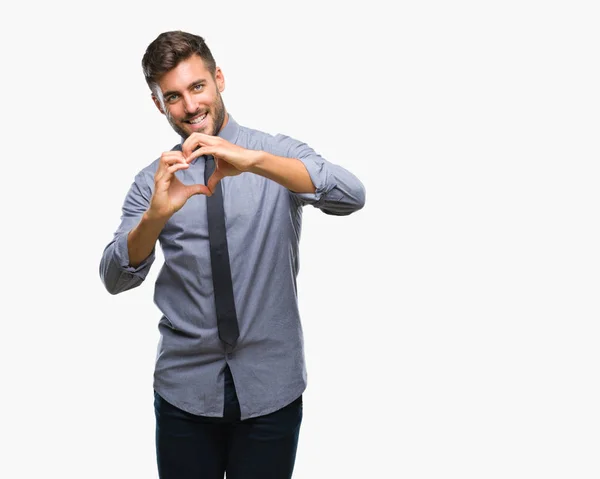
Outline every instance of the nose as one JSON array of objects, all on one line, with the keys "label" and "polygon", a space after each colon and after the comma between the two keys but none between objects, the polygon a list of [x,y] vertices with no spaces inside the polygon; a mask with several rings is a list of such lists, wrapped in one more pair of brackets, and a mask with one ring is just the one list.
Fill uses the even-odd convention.
[{"label": "nose", "polygon": [[193,97],[190,95],[185,95],[183,96],[184,108],[186,113],[189,114],[195,113],[197,109],[193,100]]}]

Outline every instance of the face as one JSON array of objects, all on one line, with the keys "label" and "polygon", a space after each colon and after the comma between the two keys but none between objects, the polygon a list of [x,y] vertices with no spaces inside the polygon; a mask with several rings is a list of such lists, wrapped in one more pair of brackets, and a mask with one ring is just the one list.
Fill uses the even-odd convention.
[{"label": "face", "polygon": [[172,128],[185,139],[194,131],[216,136],[224,125],[226,114],[221,94],[225,86],[224,78],[220,68],[216,68],[215,77],[205,68],[203,60],[196,54],[189,58],[180,62],[176,67],[162,76],[158,82],[158,91],[152,97],[157,107],[167,118]]}]

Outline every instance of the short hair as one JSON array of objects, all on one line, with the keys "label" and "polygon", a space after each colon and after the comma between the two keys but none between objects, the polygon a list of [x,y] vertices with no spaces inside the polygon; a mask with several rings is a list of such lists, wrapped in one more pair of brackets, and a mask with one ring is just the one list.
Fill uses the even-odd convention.
[{"label": "short hair", "polygon": [[162,32],[155,40],[151,42],[147,48],[142,60],[142,68],[147,83],[150,89],[156,94],[156,90],[158,82],[163,75],[177,66],[181,61],[186,60],[195,54],[199,55],[203,61],[205,66],[214,78],[216,70],[216,63],[209,48],[202,37],[181,31]]}]

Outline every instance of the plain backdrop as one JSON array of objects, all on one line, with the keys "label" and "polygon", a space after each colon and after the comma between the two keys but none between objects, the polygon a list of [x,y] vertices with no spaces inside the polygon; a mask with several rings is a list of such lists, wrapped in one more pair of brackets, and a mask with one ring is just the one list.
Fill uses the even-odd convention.
[{"label": "plain backdrop", "polygon": [[366,208],[348,217],[331,217],[306,206],[302,233],[299,299],[305,335],[308,381],[294,478],[511,479],[600,478],[599,303],[599,171],[600,86],[598,15],[593,1],[482,1],[323,2],[34,2],[4,5],[0,16],[2,117],[1,237],[2,253],[0,478],[156,479],[152,382],[160,313],[151,301],[161,254],[143,286],[115,297],[106,293],[97,273],[101,254],[119,223],[123,199],[136,173],[179,141],[152,103],[139,65],[146,46],[162,31],[181,29],[203,35],[226,76],[225,105],[240,124],[275,134],[283,133],[307,143],[328,160],[352,170],[367,186]]}]

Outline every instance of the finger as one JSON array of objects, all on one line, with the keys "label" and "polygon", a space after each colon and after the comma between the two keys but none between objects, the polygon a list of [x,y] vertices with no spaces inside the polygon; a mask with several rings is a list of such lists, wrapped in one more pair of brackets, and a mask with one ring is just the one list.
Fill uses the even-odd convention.
[{"label": "finger", "polygon": [[212,195],[212,191],[206,186],[201,184],[196,184],[192,185],[188,185],[185,187],[188,195],[188,200],[192,195],[203,194],[207,196],[211,196]]},{"label": "finger", "polygon": [[169,182],[175,172],[179,170],[189,168],[189,164],[177,162],[173,164],[165,169],[160,174],[156,176],[156,183],[163,182]]},{"label": "finger", "polygon": [[161,160],[162,163],[170,166],[171,165],[178,162],[183,163],[185,162],[185,158],[181,151],[175,151],[170,154],[162,155]]},{"label": "finger", "polygon": [[207,183],[207,186],[211,192],[215,192],[214,191],[216,187],[219,182],[224,176],[219,170],[215,170],[211,176],[210,175],[209,179]]},{"label": "finger", "polygon": [[212,153],[211,149],[207,147],[200,147],[191,153],[189,156],[185,157],[185,162],[190,163],[195,159],[203,155],[213,154]]},{"label": "finger", "polygon": [[161,160],[164,160],[170,158],[183,157],[183,155],[181,151],[177,150],[170,150],[172,151],[163,152],[161,155]]},{"label": "finger", "polygon": [[185,140],[182,146],[182,152],[185,158],[189,157],[196,148],[200,146],[204,146],[211,145],[215,141],[216,137],[198,132],[194,132]]},{"label": "finger", "polygon": [[155,176],[155,180],[157,180],[165,174],[169,167],[175,164],[187,164],[184,159],[182,154],[178,150],[173,152],[163,153],[160,159],[158,167]]},{"label": "finger", "polygon": [[190,165],[186,163],[176,163],[168,168],[167,170],[167,174],[171,175],[180,170],[189,168]]},{"label": "finger", "polygon": [[192,152],[200,145],[199,133],[195,132],[190,135],[184,142],[182,145],[182,153],[185,158],[189,157]]},{"label": "finger", "polygon": [[166,170],[170,166],[175,163],[179,162],[184,163],[185,161],[183,155],[178,151],[174,151],[172,152],[166,152],[161,155],[158,165],[157,172]]}]

